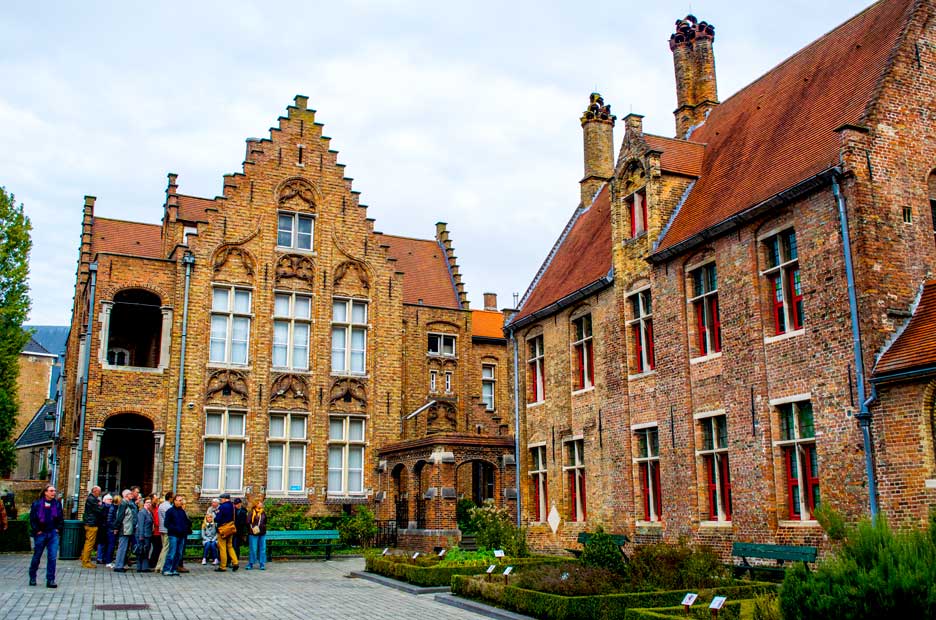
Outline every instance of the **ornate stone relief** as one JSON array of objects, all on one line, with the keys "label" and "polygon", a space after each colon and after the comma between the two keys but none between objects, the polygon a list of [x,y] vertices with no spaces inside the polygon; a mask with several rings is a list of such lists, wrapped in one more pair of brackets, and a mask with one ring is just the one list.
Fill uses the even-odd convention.
[{"label": "ornate stone relief", "polygon": [[277,198],[280,206],[284,205],[295,199],[301,200],[308,209],[315,210],[317,192],[314,186],[309,182],[304,179],[298,178],[294,178],[285,182],[279,189]]},{"label": "ornate stone relief", "polygon": [[210,375],[207,385],[206,394],[206,401],[222,402],[227,405],[234,404],[247,405],[248,399],[247,377],[244,373],[234,370],[217,370]]},{"label": "ornate stone relief", "polygon": [[305,376],[294,374],[281,374],[276,377],[273,382],[270,393],[270,404],[279,408],[290,409],[301,409],[308,410],[309,406],[309,397],[308,384]]},{"label": "ornate stone relief", "polygon": [[370,279],[366,267],[359,261],[353,260],[349,260],[341,263],[336,267],[333,278],[333,284],[336,289],[352,292],[362,292],[366,294],[370,288]]},{"label": "ornate stone relief", "polygon": [[275,274],[276,283],[278,284],[286,280],[295,279],[305,283],[311,289],[314,285],[314,262],[310,257],[296,254],[287,254],[279,258],[276,263]]},{"label": "ornate stone relief", "polygon": [[427,411],[427,434],[445,432],[449,432],[457,430],[457,412],[455,406],[447,402],[437,402]]},{"label": "ornate stone relief", "polygon": [[335,411],[365,411],[367,406],[367,399],[366,384],[361,380],[354,378],[344,377],[335,379],[331,387],[329,394],[329,409]]}]

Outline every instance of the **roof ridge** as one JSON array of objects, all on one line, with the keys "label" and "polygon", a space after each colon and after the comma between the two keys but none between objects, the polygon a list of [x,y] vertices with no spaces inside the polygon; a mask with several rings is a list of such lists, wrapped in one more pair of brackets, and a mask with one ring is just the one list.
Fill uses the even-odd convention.
[{"label": "roof ridge", "polygon": [[402,239],[406,239],[414,241],[419,241],[429,243],[437,244],[437,240],[433,239],[426,239],[403,235],[399,235],[387,233],[380,232],[378,233],[373,233],[381,236],[388,237],[392,237]]},{"label": "roof ridge", "polygon": [[153,223],[141,222],[129,220],[124,220],[120,219],[101,216],[94,216],[94,220],[104,220],[113,222],[117,222],[127,224],[133,224],[156,227],[161,229],[163,225]]}]

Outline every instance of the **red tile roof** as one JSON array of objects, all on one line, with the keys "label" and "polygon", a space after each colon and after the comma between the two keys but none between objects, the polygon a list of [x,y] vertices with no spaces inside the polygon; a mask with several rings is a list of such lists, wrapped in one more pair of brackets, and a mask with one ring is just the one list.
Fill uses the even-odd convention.
[{"label": "red tile roof", "polygon": [[525,297],[518,313],[511,322],[518,321],[607,275],[611,267],[611,237],[609,192],[606,184],[589,208],[576,217],[565,237],[560,239],[556,248]]},{"label": "red tile roof", "polygon": [[840,138],[834,130],[844,124],[860,123],[915,0],[881,0],[803,49],[713,109],[705,123],[691,134],[691,141],[706,144],[702,174],[658,246],[658,250],[669,248],[839,163]]},{"label": "red tile roof", "polygon": [[217,205],[213,199],[208,199],[204,198],[178,194],[178,218],[183,220],[195,222],[202,221],[207,221],[206,211],[209,209],[217,209]]},{"label": "red tile roof", "polygon": [[150,258],[162,258],[162,240],[161,235],[162,227],[158,225],[124,221],[98,217],[94,217],[92,227],[92,255],[103,252],[129,255]]},{"label": "red tile roof", "polygon": [[504,316],[501,312],[481,310],[474,310],[472,313],[472,336],[495,338],[504,338],[503,328],[504,320]]},{"label": "red tile roof", "polygon": [[874,372],[876,376],[927,366],[936,366],[936,280],[929,280],[924,286],[918,306],[905,329],[878,360]]},{"label": "red tile roof", "polygon": [[396,269],[404,273],[403,296],[404,303],[417,304],[421,301],[424,305],[456,309],[460,308],[456,289],[448,267],[448,263],[445,253],[436,240],[427,240],[383,234],[378,234],[379,243],[389,245],[388,252],[389,256],[396,259]]},{"label": "red tile roof", "polygon": [[648,134],[644,134],[644,138],[650,148],[661,152],[661,167],[664,171],[689,176],[697,177],[701,174],[705,145],[693,142]]}]

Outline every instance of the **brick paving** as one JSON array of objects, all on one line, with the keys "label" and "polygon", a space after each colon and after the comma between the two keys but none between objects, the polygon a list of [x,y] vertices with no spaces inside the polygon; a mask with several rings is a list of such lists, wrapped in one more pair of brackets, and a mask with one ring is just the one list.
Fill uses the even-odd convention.
[{"label": "brick paving", "polygon": [[[363,559],[269,563],[266,571],[213,572],[213,567],[190,564],[191,573],[178,577],[166,577],[155,574],[117,573],[99,566],[96,570],[81,569],[79,561],[60,561],[57,568],[59,589],[46,589],[44,581],[44,560],[40,567],[39,586],[29,588],[27,573],[29,555],[3,553],[0,557],[0,619],[32,618],[116,620],[223,618],[228,613],[239,619],[336,619],[357,618],[397,620],[409,618],[431,618],[435,620],[476,620],[482,616],[433,601],[432,595],[411,595],[361,579],[347,578],[351,571],[363,570]],[[96,604],[149,603],[151,609],[130,611],[105,611],[93,609]]]}]

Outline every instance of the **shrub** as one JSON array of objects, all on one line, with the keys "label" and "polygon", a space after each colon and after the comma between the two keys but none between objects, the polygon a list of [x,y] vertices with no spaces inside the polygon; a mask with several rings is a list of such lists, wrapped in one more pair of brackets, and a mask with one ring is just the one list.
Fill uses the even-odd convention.
[{"label": "shrub", "polygon": [[362,505],[356,506],[354,515],[343,519],[338,525],[338,529],[340,534],[341,542],[347,545],[359,545],[367,547],[375,537],[378,530],[373,512],[367,507]]},{"label": "shrub", "polygon": [[778,596],[775,592],[767,593],[757,596],[753,600],[753,607],[752,620],[782,620]]},{"label": "shrub", "polygon": [[681,541],[677,544],[661,543],[638,546],[629,561],[628,572],[631,583],[636,589],[647,590],[668,590],[688,588],[706,588],[725,583],[729,576],[727,567],[721,563],[716,553],[710,547],[704,546],[693,548]]},{"label": "shrub", "polygon": [[465,562],[486,561],[495,561],[493,551],[482,549],[475,551],[465,551],[456,546],[447,550],[446,554],[442,558],[440,564],[449,564]]},{"label": "shrub", "polygon": [[606,569],[618,575],[624,575],[627,570],[626,564],[620,549],[609,534],[605,533],[600,525],[594,533],[589,536],[588,541],[584,546],[580,560],[584,566]]},{"label": "shrub", "polygon": [[458,500],[456,506],[456,519],[458,527],[464,535],[465,534],[475,533],[472,528],[471,511],[475,507],[475,503],[470,499],[465,498]]},{"label": "shrub", "polygon": [[471,527],[476,531],[478,547],[489,549],[502,549],[509,557],[527,557],[528,553],[525,530],[514,525],[514,519],[506,509],[497,508],[492,500],[486,500],[484,505],[472,507],[470,511],[471,519]]},{"label": "shrub", "polygon": [[554,566],[539,566],[519,571],[512,581],[512,585],[521,588],[565,596],[587,596],[620,592],[626,588],[626,582],[619,574],[606,568],[595,566],[586,566],[575,563],[567,563]]},{"label": "shrub", "polygon": [[936,545],[936,525],[931,517],[929,531],[915,529],[894,533],[880,515],[874,524],[866,521],[847,529],[845,541],[833,557],[821,563],[814,573],[799,564],[788,570],[780,593],[780,606],[785,618],[819,619],[900,618],[936,618]]}]

